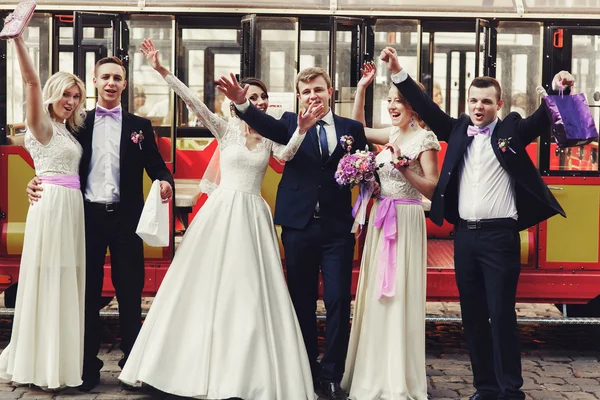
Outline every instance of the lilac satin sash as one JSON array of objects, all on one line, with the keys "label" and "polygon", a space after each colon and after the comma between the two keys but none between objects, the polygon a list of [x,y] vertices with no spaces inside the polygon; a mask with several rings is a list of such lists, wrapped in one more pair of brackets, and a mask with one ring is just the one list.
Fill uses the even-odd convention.
[{"label": "lilac satin sash", "polygon": [[47,183],[62,186],[69,188],[80,189],[80,179],[79,175],[58,175],[54,176],[44,176],[39,178],[43,183]]},{"label": "lilac satin sash", "polygon": [[422,199],[379,197],[379,202],[374,221],[374,226],[378,228],[382,228],[382,233],[384,237],[384,241],[380,252],[378,266],[378,280],[380,284],[377,291],[377,298],[380,299],[384,296],[391,297],[395,296],[396,282],[396,272],[397,228],[397,205],[422,205]]}]

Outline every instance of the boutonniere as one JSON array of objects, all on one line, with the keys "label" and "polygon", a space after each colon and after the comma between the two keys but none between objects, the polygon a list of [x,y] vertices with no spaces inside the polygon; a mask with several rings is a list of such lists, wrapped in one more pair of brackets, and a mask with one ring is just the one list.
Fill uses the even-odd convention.
[{"label": "boutonniere", "polygon": [[142,143],[144,139],[144,136],[141,130],[139,132],[135,131],[131,133],[131,141],[134,143],[139,145],[140,151],[142,148]]},{"label": "boutonniere", "polygon": [[350,153],[352,148],[352,144],[354,143],[354,138],[350,135],[343,135],[345,136],[341,136],[339,141],[341,146],[349,153]]},{"label": "boutonniere", "polygon": [[512,153],[516,154],[516,153],[510,146],[510,142],[512,138],[513,137],[510,137],[506,138],[502,138],[498,139],[498,145],[499,149],[503,152],[506,152],[507,149],[511,151]]}]

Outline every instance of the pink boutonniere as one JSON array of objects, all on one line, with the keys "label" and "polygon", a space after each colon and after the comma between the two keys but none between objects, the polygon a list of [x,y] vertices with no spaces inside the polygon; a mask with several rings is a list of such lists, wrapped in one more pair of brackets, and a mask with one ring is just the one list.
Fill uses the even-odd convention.
[{"label": "pink boutonniere", "polygon": [[131,135],[131,141],[134,143],[139,145],[140,151],[142,148],[142,143],[144,139],[144,136],[141,130],[138,132],[134,131]]},{"label": "pink boutonniere", "polygon": [[512,138],[513,137],[510,137],[506,138],[502,138],[498,139],[498,145],[499,149],[503,152],[506,152],[507,149],[511,151],[512,153],[516,154],[516,153],[510,146],[510,142]]},{"label": "pink boutonniere", "polygon": [[350,153],[352,148],[352,144],[354,143],[354,138],[350,135],[345,135],[340,137],[340,144],[344,149],[346,151],[349,153]]}]

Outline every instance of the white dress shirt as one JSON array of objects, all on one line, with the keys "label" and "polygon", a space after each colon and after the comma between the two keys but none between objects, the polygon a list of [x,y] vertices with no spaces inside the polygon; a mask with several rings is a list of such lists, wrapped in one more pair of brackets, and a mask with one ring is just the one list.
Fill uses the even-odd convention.
[{"label": "white dress shirt", "polygon": [[[92,154],[89,166],[89,171],[87,183],[85,190],[85,200],[93,202],[106,203],[119,202],[120,198],[120,145],[122,125],[122,113],[120,118],[116,119],[111,116],[95,116],[92,137]],[[120,104],[115,109],[121,110]]]},{"label": "white dress shirt", "polygon": [[[466,150],[462,161],[459,166],[459,184],[458,205],[460,218],[467,220],[498,218],[518,218],[515,198],[514,181],[501,165],[492,148],[492,133],[497,124],[498,118],[487,126],[490,130],[490,136],[479,134],[474,136],[473,140]],[[406,80],[408,75],[404,69],[390,76],[394,83],[400,83]]]},{"label": "white dress shirt", "polygon": [[487,126],[490,130],[490,136],[479,134],[474,136],[473,140],[466,150],[462,161],[459,165],[459,194],[458,205],[460,218],[467,220],[498,218],[510,218],[517,219],[517,214],[514,185],[514,181],[501,165],[493,151],[491,134],[498,123],[498,118]]}]

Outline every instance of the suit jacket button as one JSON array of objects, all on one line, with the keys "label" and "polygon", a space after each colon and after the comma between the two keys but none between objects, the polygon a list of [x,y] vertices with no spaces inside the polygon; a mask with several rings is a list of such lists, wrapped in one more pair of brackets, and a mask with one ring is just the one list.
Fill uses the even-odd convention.
[{"label": "suit jacket button", "polygon": [[451,172],[448,172],[448,175],[451,175]]},{"label": "suit jacket button", "polygon": [[323,187],[320,185],[318,185],[318,188],[321,189]]},{"label": "suit jacket button", "polygon": [[321,170],[325,170],[325,167],[323,166],[320,167]]},{"label": "suit jacket button", "polygon": [[444,196],[444,194],[439,195],[443,198]]}]

